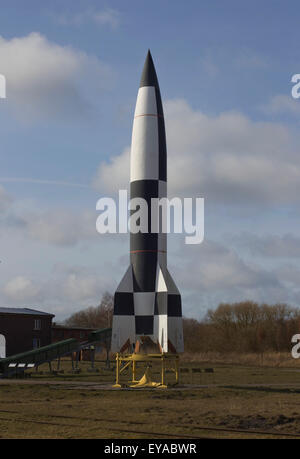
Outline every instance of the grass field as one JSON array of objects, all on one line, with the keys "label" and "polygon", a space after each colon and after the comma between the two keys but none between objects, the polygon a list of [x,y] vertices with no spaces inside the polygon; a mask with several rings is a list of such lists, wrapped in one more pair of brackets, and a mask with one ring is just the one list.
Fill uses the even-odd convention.
[{"label": "grass field", "polygon": [[[114,379],[114,372],[104,369],[104,363],[96,363],[99,373],[88,372],[89,362],[80,362],[81,373],[75,374],[71,373],[70,362],[65,360],[62,364],[64,372],[56,375],[50,374],[46,365],[40,368],[43,374],[33,372],[30,378],[10,380],[0,379],[0,438],[89,438],[126,439],[143,438],[150,439],[169,438],[279,438],[300,437],[300,371],[294,368],[249,367],[240,365],[202,364],[183,362],[186,373],[181,375],[181,384],[175,388],[165,389],[111,389]],[[214,368],[213,374],[204,372],[207,367]],[[200,368],[202,373],[192,373],[192,368]],[[168,373],[167,377],[173,380],[173,374]]]}]

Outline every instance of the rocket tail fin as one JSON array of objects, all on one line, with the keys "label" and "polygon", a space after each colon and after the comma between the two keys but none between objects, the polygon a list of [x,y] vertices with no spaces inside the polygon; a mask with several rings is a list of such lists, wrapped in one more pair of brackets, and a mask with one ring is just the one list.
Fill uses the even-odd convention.
[{"label": "rocket tail fin", "polygon": [[132,266],[130,265],[120,283],[114,295],[114,311],[112,329],[111,352],[123,352],[128,347],[130,351],[131,346],[135,343],[135,321],[134,312],[133,279]]},{"label": "rocket tail fin", "polygon": [[182,315],[181,296],[172,277],[167,269],[162,270],[160,266],[158,268],[156,290],[155,317],[154,315],[155,334],[158,338],[158,342],[164,352],[184,352],[183,334]]}]

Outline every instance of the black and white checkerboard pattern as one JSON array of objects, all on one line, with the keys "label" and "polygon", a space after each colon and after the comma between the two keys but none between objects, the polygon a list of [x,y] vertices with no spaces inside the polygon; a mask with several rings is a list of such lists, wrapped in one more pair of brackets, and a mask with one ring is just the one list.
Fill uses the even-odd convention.
[{"label": "black and white checkerboard pattern", "polygon": [[144,198],[148,204],[148,233],[130,234],[130,265],[115,294],[112,339],[112,352],[119,352],[129,340],[132,346],[142,336],[149,336],[155,343],[159,343],[163,352],[175,351],[183,353],[182,311],[180,294],[172,278],[167,269],[167,234],[160,232],[151,234],[151,198],[162,198],[167,196],[167,157],[165,128],[163,110],[159,86],[151,54],[148,52],[142,76],[136,104],[132,134],[130,174],[130,198]]}]

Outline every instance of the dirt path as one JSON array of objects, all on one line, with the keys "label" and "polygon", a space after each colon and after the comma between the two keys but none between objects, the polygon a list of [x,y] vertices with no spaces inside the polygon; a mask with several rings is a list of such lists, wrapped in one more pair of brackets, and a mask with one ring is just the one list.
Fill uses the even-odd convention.
[{"label": "dirt path", "polygon": [[[111,383],[101,384],[89,381],[71,381],[65,380],[61,381],[57,380],[17,379],[0,379],[0,386],[7,386],[12,384],[21,385],[42,385],[65,386],[70,386],[74,389],[111,390],[118,392],[119,388],[114,388]],[[241,388],[265,388],[272,387],[300,388],[300,383],[263,383],[241,384],[210,384],[205,384],[201,385],[197,384],[188,384],[171,387],[167,390],[192,390],[212,388]],[[141,388],[137,389],[129,388],[122,388],[126,390],[141,390]],[[142,388],[142,390],[146,390],[153,391],[153,388]]]}]

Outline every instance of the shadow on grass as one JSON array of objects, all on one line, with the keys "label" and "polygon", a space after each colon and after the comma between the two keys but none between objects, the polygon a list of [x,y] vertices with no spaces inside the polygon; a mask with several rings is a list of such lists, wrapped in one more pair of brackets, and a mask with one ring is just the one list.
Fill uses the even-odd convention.
[{"label": "shadow on grass", "polygon": [[255,391],[271,393],[295,394],[299,394],[300,393],[300,389],[290,388],[279,388],[267,386],[246,386],[232,385],[228,386],[222,386],[222,388],[226,389],[230,389],[242,391]]}]

